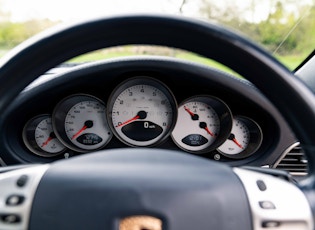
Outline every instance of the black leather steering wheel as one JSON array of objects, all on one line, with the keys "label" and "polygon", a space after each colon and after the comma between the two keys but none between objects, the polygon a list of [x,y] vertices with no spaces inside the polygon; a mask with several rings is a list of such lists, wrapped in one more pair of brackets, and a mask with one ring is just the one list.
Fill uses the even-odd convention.
[{"label": "black leather steering wheel", "polygon": [[[22,212],[23,225],[33,229],[119,229],[123,220],[135,216],[150,216],[160,220],[163,229],[247,229],[258,229],[273,226],[282,226],[294,222],[311,229],[313,225],[314,207],[314,194],[315,156],[313,152],[315,144],[315,97],[307,87],[271,56],[259,47],[235,33],[218,26],[188,19],[162,16],[124,16],[111,18],[102,18],[52,30],[43,33],[22,44],[1,60],[0,69],[0,115],[24,87],[44,72],[60,63],[80,54],[106,47],[131,44],[152,44],[179,48],[197,53],[220,62],[230,67],[255,84],[279,110],[301,142],[308,158],[310,167],[308,179],[298,185],[300,189],[283,181],[263,175],[230,168],[226,166],[170,151],[142,149],[116,150],[102,152],[55,163],[50,166],[40,166],[27,168],[19,173],[12,174],[10,178],[16,178],[26,174],[30,177],[29,187],[30,191],[28,202],[30,208]],[[282,216],[277,214],[268,216],[265,211],[271,209],[273,204],[279,202],[273,210],[281,212],[282,204],[289,209],[279,195],[272,196],[274,190],[285,188],[296,197],[285,200],[292,205],[302,205],[294,207],[296,211],[295,215]],[[160,229],[145,225],[137,229]],[[11,213],[0,213],[2,219]],[[259,192],[251,191],[251,185]],[[300,217],[300,211],[308,217]]]}]

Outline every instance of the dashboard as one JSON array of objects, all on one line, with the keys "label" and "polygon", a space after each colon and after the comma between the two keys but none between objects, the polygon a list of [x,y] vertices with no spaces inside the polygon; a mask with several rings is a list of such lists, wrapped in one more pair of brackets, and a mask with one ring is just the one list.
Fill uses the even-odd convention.
[{"label": "dashboard", "polygon": [[4,117],[2,125],[6,133],[0,140],[1,159],[7,164],[43,163],[90,153],[100,150],[118,148],[156,148],[177,150],[185,154],[191,154],[237,166],[247,165],[272,167],[282,156],[286,149],[297,142],[285,121],[267,99],[249,82],[221,71],[197,64],[170,58],[146,57],[134,57],[76,65],[69,65],[58,67],[48,72],[25,89],[2,116]]}]

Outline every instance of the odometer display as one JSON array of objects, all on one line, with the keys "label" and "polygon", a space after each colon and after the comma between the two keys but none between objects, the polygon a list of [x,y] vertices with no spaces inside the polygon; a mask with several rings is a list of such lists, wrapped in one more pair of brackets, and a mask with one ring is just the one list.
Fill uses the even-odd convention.
[{"label": "odometer display", "polygon": [[151,146],[161,142],[165,137],[169,135],[174,126],[177,114],[176,111],[176,104],[172,94],[169,91],[163,84],[149,78],[136,78],[127,81],[120,85],[114,92],[110,98],[109,104],[109,112],[108,116],[110,120],[109,122],[114,132],[118,138],[129,145],[136,146]]}]

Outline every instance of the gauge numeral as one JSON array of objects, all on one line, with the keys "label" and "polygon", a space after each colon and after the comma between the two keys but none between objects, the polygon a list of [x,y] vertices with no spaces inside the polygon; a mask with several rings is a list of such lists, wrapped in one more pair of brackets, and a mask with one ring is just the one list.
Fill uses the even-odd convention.
[{"label": "gauge numeral", "polygon": [[143,123],[144,125],[145,130],[146,129],[150,129],[154,130],[156,127],[156,125],[152,124],[149,123],[151,122],[145,122]]}]

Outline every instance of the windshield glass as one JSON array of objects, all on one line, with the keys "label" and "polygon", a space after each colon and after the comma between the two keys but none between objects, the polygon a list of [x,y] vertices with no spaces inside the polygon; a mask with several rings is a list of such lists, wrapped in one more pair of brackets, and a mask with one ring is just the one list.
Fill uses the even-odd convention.
[{"label": "windshield glass", "polygon": [[[217,22],[240,32],[252,40],[258,43],[270,52],[291,70],[295,69],[315,48],[315,0],[309,0],[131,0],[91,0],[87,1],[61,0],[48,1],[42,0],[0,0],[0,57],[12,48],[31,36],[47,28],[63,22],[71,22],[97,16],[107,16],[126,13],[153,13],[179,15]],[[123,55],[144,54],[153,54],[173,56],[213,65],[215,63],[186,52],[156,47],[136,47],[128,46],[99,51],[70,61],[82,62]]]}]

